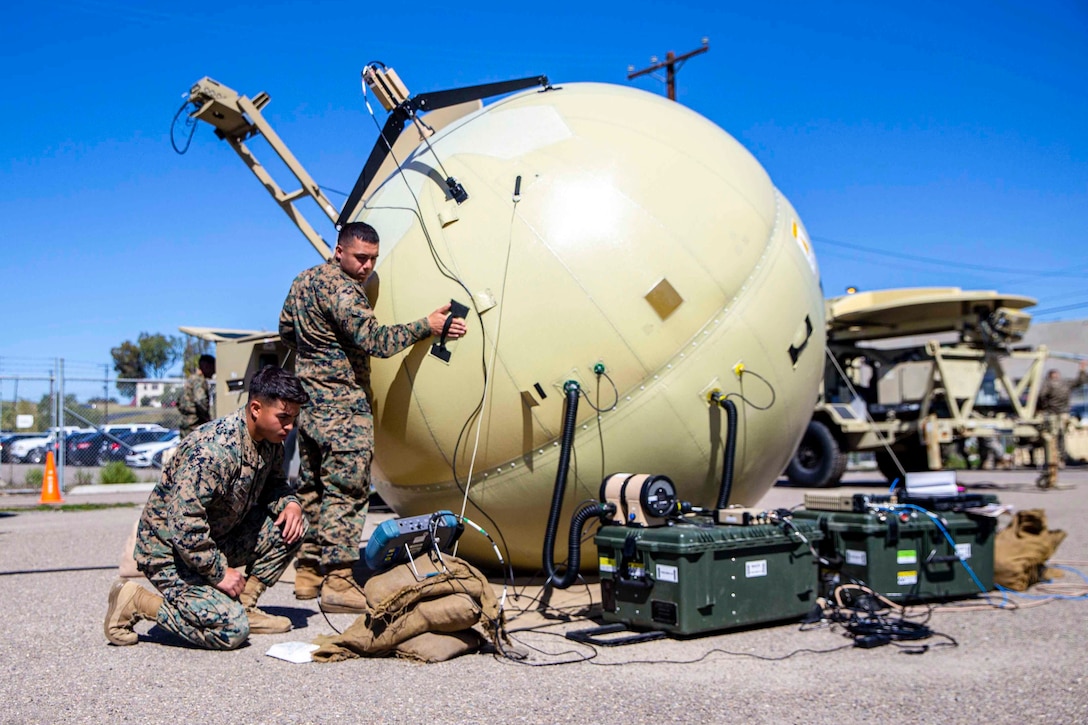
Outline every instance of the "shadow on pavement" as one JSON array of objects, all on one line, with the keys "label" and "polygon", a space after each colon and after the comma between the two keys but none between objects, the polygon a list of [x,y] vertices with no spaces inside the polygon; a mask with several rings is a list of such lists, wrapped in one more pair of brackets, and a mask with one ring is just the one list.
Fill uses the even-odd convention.
[{"label": "shadow on pavement", "polygon": [[260,609],[270,615],[277,616],[285,616],[290,620],[293,628],[298,629],[305,628],[308,624],[310,618],[321,616],[321,612],[310,609],[295,607],[290,607],[271,605],[266,605],[259,603]]}]

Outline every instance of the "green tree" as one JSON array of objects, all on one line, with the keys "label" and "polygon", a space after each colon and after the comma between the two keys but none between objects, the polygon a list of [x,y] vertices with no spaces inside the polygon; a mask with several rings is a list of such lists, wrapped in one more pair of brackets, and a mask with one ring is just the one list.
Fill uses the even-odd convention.
[{"label": "green tree", "polygon": [[[40,429],[43,430],[53,425],[52,411],[51,406],[51,395],[47,393],[42,395],[36,407],[35,413]],[[82,416],[86,417],[88,410],[86,407],[79,403],[75,394],[65,394],[64,406],[67,410],[74,411]],[[82,421],[65,421],[69,425],[82,425]]]},{"label": "green tree", "polygon": [[152,335],[141,331],[137,341],[143,363],[146,371],[153,377],[162,377],[168,369],[178,361],[183,352],[184,344],[182,340],[174,336],[165,336],[159,333]]},{"label": "green tree", "polygon": [[[36,416],[37,412],[37,406],[31,401],[23,399],[15,401],[4,401],[2,413],[2,417],[0,417],[0,430],[11,431],[15,430],[16,417],[19,415],[31,414]],[[40,430],[40,428],[35,428],[35,430]]]},{"label": "green tree", "polygon": [[87,404],[78,402],[74,394],[69,394],[65,396],[65,414],[66,412],[65,424],[83,426],[90,424],[100,424],[102,421],[102,411]]},{"label": "green tree", "polygon": [[195,373],[198,368],[198,362],[201,355],[206,354],[211,354],[213,351],[213,342],[186,334],[184,341],[184,350],[182,358],[183,362],[183,376],[187,377]]},{"label": "green tree", "polygon": [[[124,341],[117,347],[110,350],[114,361],[114,368],[119,378],[146,378],[146,368],[138,345],[130,341]],[[118,382],[116,387],[122,396],[131,397],[135,394],[135,382]]]},{"label": "green tree", "polygon": [[38,425],[40,430],[44,430],[53,425],[54,425],[52,414],[52,399],[50,394],[47,393],[42,395],[37,405],[35,413],[35,421]]},{"label": "green tree", "polygon": [[[141,332],[138,336],[136,342],[125,341],[111,350],[115,369],[119,378],[136,379],[151,377],[162,377],[181,357],[184,351],[184,343],[179,337]],[[132,397],[135,393],[135,382],[117,382],[117,388],[123,397]]]}]

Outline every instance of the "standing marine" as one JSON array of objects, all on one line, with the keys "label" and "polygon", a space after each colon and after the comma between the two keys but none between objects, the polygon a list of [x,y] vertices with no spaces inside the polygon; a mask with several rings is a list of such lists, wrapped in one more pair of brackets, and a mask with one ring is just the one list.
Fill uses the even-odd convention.
[{"label": "standing marine", "polygon": [[1066,453],[1065,436],[1069,423],[1070,404],[1073,388],[1082,386],[1088,383],[1088,361],[1081,361],[1077,378],[1070,380],[1063,379],[1057,369],[1050,369],[1037,397],[1037,412],[1044,416],[1047,434],[1053,437],[1056,442],[1058,461],[1058,466],[1064,466]]},{"label": "standing marine", "polygon": [[1088,384],[1088,361],[1081,361],[1076,379],[1066,380],[1062,378],[1059,371],[1055,369],[1050,369],[1038,395],[1037,411],[1047,415],[1067,415],[1070,411],[1070,402],[1073,388]]},{"label": "standing marine", "polygon": [[213,416],[212,392],[210,387],[215,384],[210,380],[216,373],[216,358],[208,353],[200,356],[198,363],[198,371],[188,377],[185,382],[183,391],[178,403],[178,410],[181,415],[181,422],[179,426],[180,437],[185,438],[197,427],[212,420]]},{"label": "standing marine", "polygon": [[239,648],[251,634],[286,632],[292,628],[289,618],[269,615],[255,606],[259,596],[279,579],[299,549],[306,525],[302,508],[283,475],[283,443],[308,397],[294,374],[269,365],[251,379],[247,406],[188,435],[164,470],[145,507],[138,527],[135,557],[138,568],[158,590],[158,595],[134,582],[118,579],[110,588],[104,629],[108,641],[116,645],[131,645],[139,642],[134,627],[139,620],[150,620],[198,647],[221,650]]},{"label": "standing marine", "polygon": [[[370,356],[389,357],[430,336],[441,334],[449,316],[449,304],[412,323],[385,325],[379,324],[363,286],[374,269],[379,253],[379,236],[373,227],[361,221],[345,224],[340,230],[333,258],[301,273],[292,283],[280,316],[279,333],[283,342],[296,350],[296,371],[311,400],[301,411],[299,424],[300,478],[298,492],[309,526],[296,562],[295,597],[301,599],[321,598],[320,607],[327,612],[362,612],[366,602],[351,574],[357,560],[368,503],[374,434],[370,399]],[[457,339],[467,332],[464,319],[450,319],[447,339]]]}]

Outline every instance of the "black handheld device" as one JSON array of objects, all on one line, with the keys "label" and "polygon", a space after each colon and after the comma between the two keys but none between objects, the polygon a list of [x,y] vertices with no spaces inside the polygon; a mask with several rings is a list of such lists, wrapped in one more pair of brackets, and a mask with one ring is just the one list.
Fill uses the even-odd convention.
[{"label": "black handheld device", "polygon": [[448,332],[454,318],[464,318],[468,315],[469,307],[452,298],[450,302],[451,308],[450,313],[445,322],[439,341],[433,344],[430,353],[432,355],[447,363],[450,362],[451,352],[446,346]]}]

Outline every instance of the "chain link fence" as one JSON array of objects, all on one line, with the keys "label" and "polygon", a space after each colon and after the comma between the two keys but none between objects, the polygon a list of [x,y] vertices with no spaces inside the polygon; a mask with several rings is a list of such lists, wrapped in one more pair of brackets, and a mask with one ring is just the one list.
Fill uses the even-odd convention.
[{"label": "chain link fence", "polygon": [[27,359],[17,360],[0,359],[0,489],[40,489],[47,454],[53,452],[60,490],[91,483],[130,483],[157,480],[163,454],[175,446],[181,417],[177,407],[184,383],[184,378],[153,378],[135,379],[111,377],[108,366]]}]

